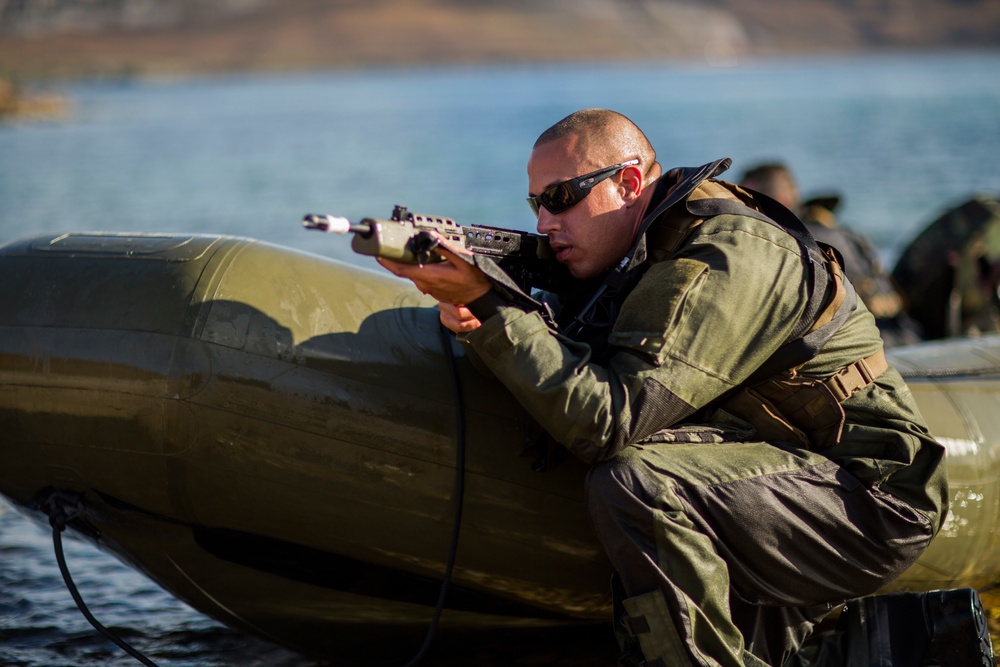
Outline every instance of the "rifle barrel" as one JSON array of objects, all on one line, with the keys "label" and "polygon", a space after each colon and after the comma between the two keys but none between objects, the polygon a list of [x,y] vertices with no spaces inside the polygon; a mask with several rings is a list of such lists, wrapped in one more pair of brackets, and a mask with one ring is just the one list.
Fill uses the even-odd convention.
[{"label": "rifle barrel", "polygon": [[330,233],[345,234],[349,232],[364,234],[370,234],[371,228],[367,222],[355,223],[351,222],[345,217],[322,214],[308,214],[304,216],[302,223],[305,228],[322,231]]}]

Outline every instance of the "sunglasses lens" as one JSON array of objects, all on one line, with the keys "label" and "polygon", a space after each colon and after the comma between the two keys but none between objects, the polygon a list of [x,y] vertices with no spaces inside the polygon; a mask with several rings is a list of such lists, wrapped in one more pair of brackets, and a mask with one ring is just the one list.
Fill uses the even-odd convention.
[{"label": "sunglasses lens", "polygon": [[570,208],[581,200],[588,192],[572,188],[569,183],[561,183],[551,187],[538,196],[527,198],[528,203],[537,218],[542,207],[554,214],[560,213]]},{"label": "sunglasses lens", "polygon": [[586,193],[578,188],[574,188],[572,182],[563,182],[555,185],[544,191],[538,198],[542,206],[554,214],[560,213],[572,207],[580,201]]}]

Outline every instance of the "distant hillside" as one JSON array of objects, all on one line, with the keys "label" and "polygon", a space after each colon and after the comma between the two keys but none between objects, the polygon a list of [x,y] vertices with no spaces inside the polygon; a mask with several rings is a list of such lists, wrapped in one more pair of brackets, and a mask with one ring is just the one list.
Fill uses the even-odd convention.
[{"label": "distant hillside", "polygon": [[184,75],[188,73],[447,63],[689,58],[728,62],[740,57],[795,52],[840,52],[864,50],[1000,48],[1000,3],[996,0],[575,0],[157,0],[0,0],[0,75],[29,79],[98,76]]}]

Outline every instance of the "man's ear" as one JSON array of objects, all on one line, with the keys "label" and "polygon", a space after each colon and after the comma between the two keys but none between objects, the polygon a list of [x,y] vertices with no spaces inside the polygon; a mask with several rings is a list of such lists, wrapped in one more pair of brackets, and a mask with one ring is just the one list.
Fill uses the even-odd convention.
[{"label": "man's ear", "polygon": [[638,166],[633,165],[623,168],[620,175],[619,186],[622,191],[622,195],[628,206],[634,204],[645,187],[645,183],[642,172]]}]

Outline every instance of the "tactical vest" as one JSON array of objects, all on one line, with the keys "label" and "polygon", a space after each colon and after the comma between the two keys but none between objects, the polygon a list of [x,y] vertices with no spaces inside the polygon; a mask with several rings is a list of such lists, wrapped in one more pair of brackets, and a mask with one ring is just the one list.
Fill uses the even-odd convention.
[{"label": "tactical vest", "polygon": [[727,158],[693,170],[673,170],[664,176],[678,181],[665,200],[643,221],[636,246],[605,281],[605,288],[588,313],[576,318],[576,323],[585,322],[572,336],[579,340],[597,313],[603,311],[602,322],[614,323],[620,305],[651,263],[672,257],[696,228],[715,215],[732,214],[754,218],[780,228],[794,238],[800,247],[809,293],[806,308],[784,344],[742,384],[715,400],[707,409],[722,409],[754,425],[758,439],[790,441],[815,451],[839,443],[846,418],[842,402],[873,382],[888,366],[883,351],[845,366],[829,378],[799,376],[799,369],[819,352],[855,309],[857,297],[853,287],[844,276],[842,259],[833,247],[817,243],[799,219],[785,207],[765,195],[711,178],[730,166]]}]

